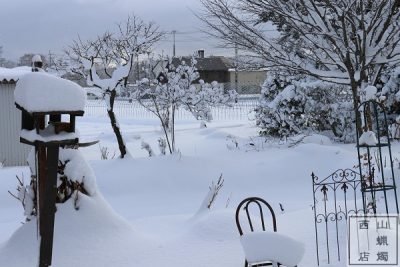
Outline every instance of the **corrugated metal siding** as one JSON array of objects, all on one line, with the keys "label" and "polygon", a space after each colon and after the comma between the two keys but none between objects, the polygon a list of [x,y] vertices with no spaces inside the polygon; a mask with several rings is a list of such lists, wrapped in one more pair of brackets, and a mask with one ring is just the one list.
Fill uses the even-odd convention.
[{"label": "corrugated metal siding", "polygon": [[19,139],[21,124],[21,112],[15,107],[14,100],[14,94],[15,84],[0,84],[0,161],[4,162],[4,166],[19,166],[26,165],[26,159],[28,154],[32,147],[27,145],[19,143]]}]

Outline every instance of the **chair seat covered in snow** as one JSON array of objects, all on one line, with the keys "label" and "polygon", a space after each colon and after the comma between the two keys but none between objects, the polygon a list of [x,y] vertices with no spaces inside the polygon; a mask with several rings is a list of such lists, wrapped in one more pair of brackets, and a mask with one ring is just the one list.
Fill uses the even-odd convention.
[{"label": "chair seat covered in snow", "polygon": [[[271,206],[266,201],[261,198],[255,197],[250,197],[243,200],[238,206],[236,210],[236,222],[241,238],[241,242],[245,255],[245,267],[256,266],[280,266],[285,265],[289,267],[296,266],[300,261],[304,253],[304,248],[303,244],[284,235],[276,233],[277,230],[275,214]],[[268,228],[272,231],[267,231],[266,217],[269,215],[271,222]]]},{"label": "chair seat covered in snow", "polygon": [[278,262],[286,266],[296,266],[302,258],[304,254],[304,248],[303,244],[287,236],[274,232],[252,232],[241,236],[241,243],[247,260],[250,265],[259,263],[263,263],[267,260],[274,262]]}]

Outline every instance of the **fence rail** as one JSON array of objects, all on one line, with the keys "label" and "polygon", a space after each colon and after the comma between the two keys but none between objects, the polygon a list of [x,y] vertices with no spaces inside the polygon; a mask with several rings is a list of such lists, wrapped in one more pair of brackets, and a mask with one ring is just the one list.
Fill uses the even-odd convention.
[{"label": "fence rail", "polygon": [[[252,118],[252,113],[258,104],[258,97],[243,97],[236,103],[234,103],[231,107],[222,105],[211,108],[212,112],[213,120],[248,120]],[[151,119],[156,118],[155,115],[147,110],[136,101],[131,102],[123,100],[116,100],[114,106],[114,111],[119,118]],[[85,108],[85,116],[107,116],[107,109],[104,100],[87,100]],[[177,112],[177,119],[193,119],[192,114],[183,108],[180,108]]]}]

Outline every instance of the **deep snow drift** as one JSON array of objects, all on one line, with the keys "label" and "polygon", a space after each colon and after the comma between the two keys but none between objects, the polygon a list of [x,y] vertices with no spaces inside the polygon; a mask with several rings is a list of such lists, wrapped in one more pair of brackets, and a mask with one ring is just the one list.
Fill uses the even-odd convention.
[{"label": "deep snow drift", "polygon": [[[243,266],[244,256],[235,222],[235,208],[244,197],[259,196],[271,204],[277,215],[278,232],[286,235],[305,244],[305,254],[299,266],[316,266],[314,230],[312,203],[312,185],[310,175],[312,171],[324,178],[338,168],[352,168],[357,161],[355,144],[337,145],[318,137],[304,139],[302,144],[291,148],[256,138],[258,129],[250,122],[216,122],[208,124],[208,128],[201,129],[197,121],[180,121],[177,126],[177,145],[180,155],[147,157],[147,152],[141,149],[142,140],[151,145],[158,155],[157,139],[163,134],[156,120],[119,120],[132,158],[117,159],[118,148],[106,117],[83,117],[77,122],[83,139],[100,139],[100,146],[108,148],[110,158],[116,153],[115,159],[100,160],[100,150],[98,146],[81,149],[97,176],[98,192],[93,197],[80,196],[79,210],[75,210],[72,201],[59,206],[56,216],[53,266],[113,266],[117,267],[134,266],[161,266],[236,267]],[[35,266],[37,259],[36,221],[21,225],[23,211],[16,200],[12,199],[6,190],[14,190],[16,184],[15,175],[28,177],[27,168],[2,168],[0,175],[0,266],[26,267]],[[211,210],[195,215],[208,191],[211,181],[216,181],[222,173],[225,182]],[[393,148],[393,158],[399,157],[399,147],[396,143]],[[343,261],[332,266],[345,266],[347,261]]]}]

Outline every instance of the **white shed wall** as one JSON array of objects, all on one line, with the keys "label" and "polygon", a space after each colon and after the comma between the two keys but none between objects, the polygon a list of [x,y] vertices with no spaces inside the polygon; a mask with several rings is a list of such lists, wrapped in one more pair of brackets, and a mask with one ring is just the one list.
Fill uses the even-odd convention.
[{"label": "white shed wall", "polygon": [[21,111],[15,107],[14,96],[15,84],[0,84],[0,161],[4,162],[4,166],[18,166],[27,165],[26,161],[28,154],[32,147],[24,144],[21,144],[19,140],[21,127]]}]

